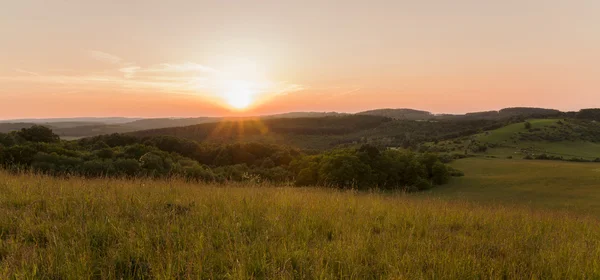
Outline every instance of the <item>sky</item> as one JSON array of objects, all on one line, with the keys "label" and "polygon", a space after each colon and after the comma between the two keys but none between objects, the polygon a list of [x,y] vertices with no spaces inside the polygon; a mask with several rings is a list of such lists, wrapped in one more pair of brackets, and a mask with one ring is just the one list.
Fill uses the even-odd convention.
[{"label": "sky", "polygon": [[480,1],[472,0],[374,1],[288,0],[239,1],[71,0],[0,0],[0,119],[98,116],[161,117],[222,116],[269,114],[297,111],[324,111],[355,112],[378,108],[414,108],[440,113],[459,113],[500,109],[505,107],[528,106],[573,110],[600,106],[600,0],[530,0]]}]

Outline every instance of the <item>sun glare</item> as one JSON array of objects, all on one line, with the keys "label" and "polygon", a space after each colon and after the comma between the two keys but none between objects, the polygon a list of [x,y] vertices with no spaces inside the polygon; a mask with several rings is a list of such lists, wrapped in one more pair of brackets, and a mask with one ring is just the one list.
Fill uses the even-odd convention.
[{"label": "sun glare", "polygon": [[244,109],[248,107],[252,104],[253,100],[253,95],[251,91],[247,89],[232,89],[232,90],[226,93],[225,94],[225,99],[227,103],[231,106],[236,109]]},{"label": "sun glare", "polygon": [[273,84],[267,77],[262,65],[256,63],[247,59],[237,59],[231,58],[224,61],[220,67],[216,77],[215,93],[220,100],[227,107],[231,109],[241,111],[248,110],[252,107],[257,106],[259,102],[264,102],[265,98],[272,92],[274,92]]},{"label": "sun glare", "polygon": [[246,81],[236,80],[227,80],[225,84],[222,95],[225,102],[234,109],[240,110],[245,109],[252,105],[255,100],[255,91],[250,83]]}]

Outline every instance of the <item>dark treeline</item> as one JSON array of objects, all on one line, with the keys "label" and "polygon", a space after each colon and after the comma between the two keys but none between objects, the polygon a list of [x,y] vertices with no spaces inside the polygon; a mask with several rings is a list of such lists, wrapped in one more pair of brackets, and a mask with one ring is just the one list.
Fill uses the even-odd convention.
[{"label": "dark treeline", "polygon": [[590,120],[596,121],[600,121],[600,108],[592,108],[588,109],[583,109],[581,110],[577,113],[575,115],[576,118]]},{"label": "dark treeline", "polygon": [[284,146],[261,143],[232,143],[228,144],[200,143],[191,140],[169,136],[142,137],[120,134],[105,135],[74,141],[63,141],[47,127],[34,126],[19,131],[0,135],[0,163],[3,168],[11,170],[31,170],[41,173],[59,176],[112,177],[147,177],[158,178],[181,177],[191,180],[211,182],[240,181],[257,181],[290,182],[300,185],[323,185],[335,187],[364,189],[368,188],[401,189],[409,191],[427,189],[434,185],[445,183],[452,174],[460,174],[440,162],[436,155],[378,148],[370,145],[334,150],[324,153],[308,155],[300,150]]}]

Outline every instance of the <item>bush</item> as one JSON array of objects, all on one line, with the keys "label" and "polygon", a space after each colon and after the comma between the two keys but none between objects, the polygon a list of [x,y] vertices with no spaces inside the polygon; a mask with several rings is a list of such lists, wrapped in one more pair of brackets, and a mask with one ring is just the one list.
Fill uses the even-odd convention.
[{"label": "bush", "polygon": [[187,179],[192,180],[198,181],[209,182],[215,181],[216,178],[214,173],[209,169],[207,169],[199,165],[192,165],[194,166],[185,167],[184,170],[184,174]]},{"label": "bush", "polygon": [[[416,189],[421,191],[431,189],[433,186],[431,182],[423,178],[418,178],[414,184],[414,187],[416,187]],[[406,191],[410,191],[410,189],[409,189]]]},{"label": "bush", "polygon": [[318,176],[316,171],[312,168],[305,168],[300,171],[296,177],[295,185],[300,186],[308,186],[315,185],[317,184]]},{"label": "bush", "polygon": [[443,164],[439,161],[438,161],[433,165],[432,170],[432,179],[433,183],[439,185],[444,184],[448,182],[450,178],[450,173],[445,165]]},{"label": "bush", "polygon": [[136,160],[130,159],[119,159],[114,162],[114,166],[116,173],[117,174],[122,176],[133,177],[140,175],[142,168],[140,164],[141,163]]},{"label": "bush", "polygon": [[80,169],[82,175],[88,177],[94,177],[109,176],[114,173],[111,162],[99,160],[93,160],[91,161],[87,161],[83,163]]},{"label": "bush", "polygon": [[447,168],[450,176],[455,177],[460,177],[464,176],[464,172],[460,170],[448,166]]}]

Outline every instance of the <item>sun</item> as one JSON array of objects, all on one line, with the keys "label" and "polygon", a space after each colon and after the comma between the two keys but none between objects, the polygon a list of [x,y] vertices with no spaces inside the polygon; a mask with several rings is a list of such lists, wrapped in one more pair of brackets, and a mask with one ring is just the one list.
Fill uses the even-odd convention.
[{"label": "sun", "polygon": [[246,89],[232,89],[225,93],[225,101],[232,107],[236,109],[245,109],[249,107],[253,102],[253,94],[250,90]]},{"label": "sun", "polygon": [[264,65],[259,64],[247,59],[230,59],[223,62],[214,76],[214,84],[209,83],[208,87],[213,89],[215,95],[222,105],[232,110],[241,111],[246,111],[263,103],[274,90],[274,86],[268,77],[264,70]]},{"label": "sun", "polygon": [[252,84],[246,81],[238,80],[230,80],[225,82],[225,86],[223,89],[222,95],[225,102],[234,109],[241,110],[245,109],[249,107],[254,103],[255,99],[256,92],[253,88]]}]

